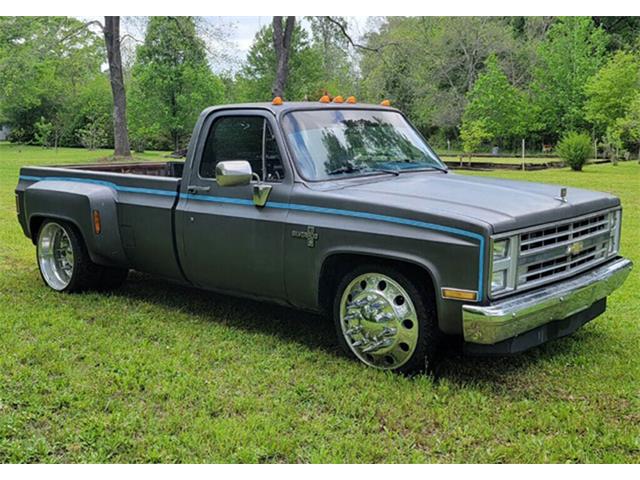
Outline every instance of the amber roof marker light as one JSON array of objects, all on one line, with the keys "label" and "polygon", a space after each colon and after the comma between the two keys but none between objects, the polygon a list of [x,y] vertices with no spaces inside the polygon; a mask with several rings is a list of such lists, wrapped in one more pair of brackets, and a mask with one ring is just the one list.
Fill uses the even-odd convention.
[{"label": "amber roof marker light", "polygon": [[334,97],[333,102],[336,103],[344,103],[344,98],[342,96],[338,95],[339,96]]},{"label": "amber roof marker light", "polygon": [[279,96],[275,96],[277,97],[274,97],[271,103],[276,106],[282,105],[284,103],[282,98]]},{"label": "amber roof marker light", "polygon": [[380,105],[388,107],[391,106],[391,102],[387,99],[383,100],[380,104]]},{"label": "amber roof marker light", "polygon": [[346,99],[346,103],[351,104],[356,104],[357,102],[356,97],[354,96],[350,96]]},{"label": "amber roof marker light", "polygon": [[320,103],[330,103],[331,101],[329,95],[323,95],[319,100]]}]

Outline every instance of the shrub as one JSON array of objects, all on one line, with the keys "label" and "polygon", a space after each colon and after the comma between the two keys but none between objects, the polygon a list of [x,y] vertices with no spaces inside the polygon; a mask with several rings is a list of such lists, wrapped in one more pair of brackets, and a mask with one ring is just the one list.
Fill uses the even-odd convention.
[{"label": "shrub", "polygon": [[35,135],[34,135],[36,143],[40,145],[44,148],[48,148],[51,146],[51,142],[54,132],[53,124],[46,121],[44,117],[41,117],[40,120],[35,123]]},{"label": "shrub", "polygon": [[583,166],[588,158],[590,158],[592,146],[590,137],[586,133],[571,132],[567,132],[557,146],[556,150],[560,157],[565,160],[574,171],[581,171]]},{"label": "shrub", "polygon": [[470,157],[472,153],[478,150],[484,141],[492,140],[492,135],[487,130],[484,122],[480,120],[463,123],[460,134],[460,137],[462,141],[464,153],[465,153]]}]

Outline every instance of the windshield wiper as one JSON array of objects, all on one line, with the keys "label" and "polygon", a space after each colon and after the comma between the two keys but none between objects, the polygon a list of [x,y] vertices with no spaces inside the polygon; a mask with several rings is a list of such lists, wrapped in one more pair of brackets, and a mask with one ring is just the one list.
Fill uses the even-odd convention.
[{"label": "windshield wiper", "polygon": [[374,167],[367,171],[378,172],[379,172],[391,174],[396,176],[400,175],[400,170],[396,169],[395,170],[380,168],[376,168]]},{"label": "windshield wiper", "polygon": [[347,173],[352,173],[362,171],[362,168],[349,164],[348,164],[336,168],[332,170],[327,172],[326,175],[333,175]]},{"label": "windshield wiper", "polygon": [[391,174],[397,176],[400,174],[399,170],[392,170],[388,169],[371,167],[365,168],[355,166],[351,165],[345,165],[332,170],[326,173],[328,175],[334,175],[348,173],[354,173],[358,172],[369,173],[369,172],[374,173],[378,172],[383,173]]}]

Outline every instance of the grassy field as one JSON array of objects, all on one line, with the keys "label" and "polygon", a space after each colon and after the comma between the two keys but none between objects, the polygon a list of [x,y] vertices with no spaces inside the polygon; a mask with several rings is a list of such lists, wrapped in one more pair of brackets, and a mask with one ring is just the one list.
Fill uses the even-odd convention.
[{"label": "grassy field", "polygon": [[[449,356],[437,381],[421,376],[411,379],[366,368],[341,356],[334,345],[333,327],[325,319],[284,308],[179,287],[135,273],[116,294],[59,295],[44,287],[36,268],[34,247],[22,234],[15,219],[14,190],[20,165],[87,162],[110,153],[63,149],[55,152],[0,144],[0,462],[638,462],[640,458],[640,285],[637,272],[611,297],[607,313],[571,336],[513,358],[479,359]],[[640,167],[635,161],[617,165],[588,166],[582,174],[563,170],[491,173],[497,176],[603,190],[621,196],[625,208],[621,253],[640,262]]]}]

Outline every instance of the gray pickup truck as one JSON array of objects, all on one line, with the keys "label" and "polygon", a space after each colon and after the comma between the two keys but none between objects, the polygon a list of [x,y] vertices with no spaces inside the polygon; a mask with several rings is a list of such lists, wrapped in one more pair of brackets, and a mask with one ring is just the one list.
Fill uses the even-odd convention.
[{"label": "gray pickup truck", "polygon": [[195,127],[185,162],[118,164],[22,168],[16,192],[18,219],[25,234],[36,245],[38,265],[45,284],[60,292],[118,287],[130,268],[199,288],[270,301],[333,316],[339,342],[348,354],[373,367],[403,372],[421,370],[434,364],[446,337],[459,337],[470,354],[505,354],[518,352],[570,333],[605,311],[606,297],[623,283],[633,263],[619,256],[621,213],[620,199],[604,193],[532,183],[451,174],[402,113],[388,106],[307,102],[301,103],[229,105],[205,109]]}]

